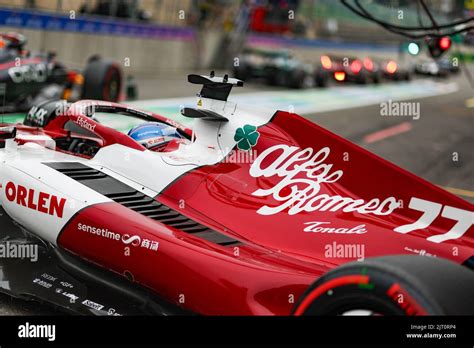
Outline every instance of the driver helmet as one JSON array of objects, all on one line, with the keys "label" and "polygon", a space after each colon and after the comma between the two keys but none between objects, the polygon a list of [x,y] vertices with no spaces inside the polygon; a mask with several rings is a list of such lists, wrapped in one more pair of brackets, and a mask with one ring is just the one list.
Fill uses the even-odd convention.
[{"label": "driver helmet", "polygon": [[128,135],[147,149],[152,150],[165,144],[174,139],[184,139],[179,133],[176,128],[169,125],[157,122],[149,122],[144,124],[136,126],[129,131]]},{"label": "driver helmet", "polygon": [[25,45],[26,45],[27,41],[26,37],[22,34],[14,32],[10,32],[6,33],[0,33],[1,40],[2,44],[1,43],[2,48],[6,48],[22,50]]}]

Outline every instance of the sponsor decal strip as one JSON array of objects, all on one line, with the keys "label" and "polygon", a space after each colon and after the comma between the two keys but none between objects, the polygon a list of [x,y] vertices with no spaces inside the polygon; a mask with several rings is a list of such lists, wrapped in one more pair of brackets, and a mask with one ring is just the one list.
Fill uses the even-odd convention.
[{"label": "sponsor decal strip", "polygon": [[423,212],[419,219],[412,223],[397,227],[393,231],[404,234],[429,227],[438,216],[456,221],[452,228],[444,234],[431,236],[427,238],[427,240],[435,243],[439,243],[451,240],[462,238],[464,235],[474,223],[474,213],[470,211],[465,210],[449,206],[443,206],[438,203],[432,202],[418,198],[412,197],[409,204],[409,208],[414,210]]},{"label": "sponsor decal strip", "polygon": [[44,192],[38,192],[33,189],[29,189],[21,185],[17,185],[12,182],[8,182],[5,187],[5,193],[7,200],[11,202],[38,212],[62,218],[63,216],[65,205],[67,200],[65,198],[61,198],[55,195]]},{"label": "sponsor decal strip", "polygon": [[146,239],[142,239],[139,235],[122,234],[108,230],[109,229],[100,228],[80,223],[78,223],[77,228],[78,231],[85,232],[89,233],[93,235],[111,240],[119,241],[125,245],[131,245],[135,247],[139,247],[151,250],[152,251],[158,251],[159,247],[159,241],[153,241]]},{"label": "sponsor decal strip", "polygon": [[364,224],[351,228],[331,227],[325,226],[331,223],[329,222],[321,222],[315,221],[313,222],[306,222],[303,224],[308,226],[304,228],[304,232],[318,233],[325,234],[364,234],[367,232],[366,225]]},{"label": "sponsor decal strip", "polygon": [[[279,183],[268,189],[259,189],[251,194],[257,197],[264,197],[269,196],[282,203],[276,207],[263,206],[256,213],[263,215],[273,215],[288,209],[288,215],[295,215],[302,212],[325,211],[335,212],[341,210],[345,212],[357,212],[361,214],[388,215],[399,207],[399,202],[394,196],[383,199],[375,198],[369,201],[336,195],[320,194],[321,184],[328,184],[337,182],[343,176],[343,170],[332,171],[333,164],[325,163],[330,153],[330,147],[325,147],[316,152],[313,148],[301,149],[297,147],[281,144],[269,148],[262,152],[252,165],[250,169],[250,175],[255,178],[277,176],[281,179]],[[279,154],[278,158],[264,169],[262,165],[265,159],[275,153]],[[305,174],[304,178],[297,177],[299,173]]]},{"label": "sponsor decal strip", "polygon": [[[291,215],[307,212],[322,211],[334,212],[341,211],[346,213],[357,212],[361,214],[388,215],[400,206],[399,200],[392,196],[384,199],[374,198],[368,201],[335,195],[320,194],[321,185],[335,183],[344,175],[343,170],[333,170],[333,164],[326,162],[330,154],[330,147],[325,147],[317,151],[312,148],[301,149],[295,146],[281,144],[269,148],[262,152],[255,160],[250,169],[250,175],[255,178],[276,176],[281,179],[276,185],[267,189],[258,189],[251,194],[257,197],[265,197],[269,196],[282,204],[275,206],[264,205],[256,211],[261,215],[274,215],[284,211]],[[438,216],[456,221],[453,227],[444,234],[428,236],[427,240],[434,243],[439,243],[462,238],[474,223],[474,212],[448,206],[414,197],[412,197],[408,208],[423,212],[419,219],[412,223],[397,227],[393,231],[405,234],[417,230],[428,228]],[[324,227],[328,222],[306,222],[304,232],[329,233],[354,233],[361,234],[366,232],[365,225],[358,226],[354,229],[334,228]],[[264,168],[263,163],[269,156],[273,156],[277,155],[276,159]]]}]

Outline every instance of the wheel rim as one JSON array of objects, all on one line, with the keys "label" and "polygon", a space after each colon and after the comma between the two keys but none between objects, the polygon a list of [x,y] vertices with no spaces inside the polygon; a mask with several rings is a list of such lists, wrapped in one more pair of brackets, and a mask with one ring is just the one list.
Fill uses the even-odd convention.
[{"label": "wheel rim", "polygon": [[120,82],[120,76],[118,72],[114,69],[110,69],[108,73],[107,74],[106,82],[104,88],[103,95],[103,99],[107,101],[118,101],[120,94],[121,83]]},{"label": "wheel rim", "polygon": [[309,88],[313,87],[313,78],[311,76],[307,75],[306,75],[303,81],[303,87],[305,88]]},{"label": "wheel rim", "polygon": [[114,81],[111,81],[109,88],[109,95],[110,99],[115,99],[118,93],[117,94],[118,88],[118,83],[115,79]]}]

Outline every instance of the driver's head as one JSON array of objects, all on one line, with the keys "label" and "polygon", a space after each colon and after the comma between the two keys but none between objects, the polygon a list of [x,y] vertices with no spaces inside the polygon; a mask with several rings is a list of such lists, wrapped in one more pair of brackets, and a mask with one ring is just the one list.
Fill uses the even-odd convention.
[{"label": "driver's head", "polygon": [[27,41],[26,37],[22,34],[14,32],[9,32],[7,33],[0,33],[0,41],[1,41],[0,45],[3,48],[19,50],[19,51],[23,50],[24,46],[26,45]]},{"label": "driver's head", "polygon": [[154,122],[150,122],[135,127],[129,131],[128,135],[133,139],[148,149],[152,150],[161,146],[165,144],[174,139],[181,139],[183,138],[179,133],[176,128],[162,123]]}]

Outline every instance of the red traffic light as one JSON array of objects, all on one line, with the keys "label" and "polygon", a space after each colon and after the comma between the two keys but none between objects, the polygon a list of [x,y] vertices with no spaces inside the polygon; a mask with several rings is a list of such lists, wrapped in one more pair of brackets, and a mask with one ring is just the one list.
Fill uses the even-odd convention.
[{"label": "red traffic light", "polygon": [[450,49],[452,43],[450,37],[446,36],[442,36],[444,37],[430,38],[427,41],[428,48],[430,53],[433,58],[437,58],[439,57],[448,50]]},{"label": "red traffic light", "polygon": [[451,39],[449,37],[445,36],[439,39],[439,48],[444,51],[448,50],[451,46]]}]

